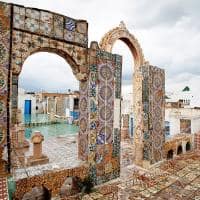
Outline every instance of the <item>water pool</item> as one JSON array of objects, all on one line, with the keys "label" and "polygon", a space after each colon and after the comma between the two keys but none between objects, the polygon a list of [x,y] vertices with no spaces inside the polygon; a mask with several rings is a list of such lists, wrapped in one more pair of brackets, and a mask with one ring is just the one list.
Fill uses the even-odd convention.
[{"label": "water pool", "polygon": [[50,125],[46,125],[30,128],[26,128],[25,132],[25,136],[28,140],[30,138],[32,133],[35,131],[40,131],[47,139],[47,137],[63,135],[76,135],[78,133],[79,129],[79,127],[74,125],[64,124],[54,124]]},{"label": "water pool", "polygon": [[[75,135],[78,133],[79,129],[79,127],[75,125],[67,124],[67,123],[63,121],[63,123],[56,124],[44,125],[28,128],[25,129],[25,137],[28,139],[30,139],[33,132],[36,131],[40,131],[44,136],[46,138],[54,136],[64,135],[68,136],[66,135],[72,136],[70,135]],[[48,115],[44,114],[37,114],[35,115],[24,115],[23,120],[24,123],[45,122],[46,122],[50,121]]]}]

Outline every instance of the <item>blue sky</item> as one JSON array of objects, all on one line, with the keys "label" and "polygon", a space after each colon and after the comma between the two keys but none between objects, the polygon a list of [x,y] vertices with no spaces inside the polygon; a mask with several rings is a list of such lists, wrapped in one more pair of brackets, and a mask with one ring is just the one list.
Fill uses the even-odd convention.
[{"label": "blue sky", "polygon": [[[200,82],[200,28],[200,11],[199,13],[200,4],[200,0],[154,0],[153,2],[148,0],[125,0],[121,1],[117,0],[89,0],[85,1],[81,0],[74,0],[72,1],[64,0],[3,0],[6,2],[11,2],[31,7],[37,7],[43,9],[51,10],[74,18],[85,19],[89,22],[89,41],[95,40],[99,42],[102,36],[108,31],[119,24],[123,20],[126,24],[128,29],[138,40],[143,50],[145,58],[150,64],[166,69],[166,91],[172,91],[181,90],[185,85],[189,85],[194,94],[198,94]],[[41,89],[42,82],[46,83],[42,87],[49,89],[61,90],[70,86],[69,82],[74,78],[70,78],[71,68],[61,59],[59,59],[55,56],[50,56],[51,62],[46,62],[44,58],[49,58],[49,56],[43,54],[39,55],[35,54],[29,58],[25,62],[21,77],[26,86]],[[132,58],[126,46],[120,43],[115,46],[114,51],[123,55],[125,60],[123,68],[123,72],[125,80],[123,82],[127,85],[131,83],[131,74],[133,73],[132,62]],[[37,74],[39,67],[44,73]],[[63,75],[66,68],[67,78]],[[59,70],[55,69],[59,65]],[[48,81],[51,76],[51,82]],[[48,68],[50,70],[42,70]],[[75,87],[76,83],[72,85]],[[41,64],[41,58],[43,61]],[[58,78],[54,75],[56,74]]]}]

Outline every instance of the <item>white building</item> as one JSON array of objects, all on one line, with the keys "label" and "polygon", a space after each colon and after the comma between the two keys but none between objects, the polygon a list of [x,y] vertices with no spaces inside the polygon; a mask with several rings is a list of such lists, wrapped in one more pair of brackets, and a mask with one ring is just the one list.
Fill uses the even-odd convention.
[{"label": "white building", "polygon": [[166,93],[167,97],[166,102],[176,102],[180,100],[184,100],[183,101],[185,104],[185,108],[187,104],[189,104],[188,107],[200,107],[200,103],[199,94],[194,94],[194,93],[187,85],[182,91]]},{"label": "white building", "polygon": [[[185,132],[185,133],[189,133],[193,134],[198,132],[199,130],[200,132],[200,109],[190,108],[166,108],[165,111],[165,119],[168,123],[169,121],[169,129],[170,136]],[[184,131],[185,130],[187,131]]]},{"label": "white building", "polygon": [[168,94],[167,95],[165,110],[166,132],[167,133],[171,136],[181,133],[185,133],[192,134],[197,133],[200,129],[200,109],[198,106],[198,102],[196,96],[193,95],[189,87],[187,86],[180,92]]}]

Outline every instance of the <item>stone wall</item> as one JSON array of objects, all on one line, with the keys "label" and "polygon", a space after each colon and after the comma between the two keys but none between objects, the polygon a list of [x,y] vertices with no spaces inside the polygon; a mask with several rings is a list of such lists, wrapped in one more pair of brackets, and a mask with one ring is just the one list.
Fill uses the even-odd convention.
[{"label": "stone wall", "polygon": [[171,150],[173,150],[173,155],[175,156],[177,155],[178,147],[181,146],[184,154],[186,151],[186,144],[189,143],[190,143],[191,150],[194,149],[194,139],[193,137],[195,136],[188,134],[179,134],[181,135],[177,135],[166,141],[163,146],[163,159],[166,159],[167,157],[168,152]]},{"label": "stone wall", "polygon": [[57,171],[46,173],[40,176],[38,176],[28,177],[17,181],[16,184],[16,191],[13,199],[22,199],[25,193],[29,192],[31,191],[33,187],[41,186],[41,185],[48,189],[51,193],[53,197],[54,196],[58,195],[63,184],[67,178],[68,177],[80,177],[81,179],[85,178],[88,174],[88,168],[85,166],[81,166],[76,168],[63,170],[61,171]]},{"label": "stone wall", "polygon": [[66,108],[65,103],[65,99],[61,97],[57,97],[56,100],[56,114],[60,116],[65,117],[65,110]]}]

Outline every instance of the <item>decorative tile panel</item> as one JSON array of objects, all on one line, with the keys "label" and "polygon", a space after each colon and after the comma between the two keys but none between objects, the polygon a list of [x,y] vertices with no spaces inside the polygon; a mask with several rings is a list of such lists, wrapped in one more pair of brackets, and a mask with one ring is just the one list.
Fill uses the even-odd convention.
[{"label": "decorative tile panel", "polygon": [[69,31],[75,31],[76,24],[75,20],[74,20],[70,18],[65,18],[65,21],[64,28]]},{"label": "decorative tile panel", "polygon": [[52,34],[53,29],[52,28],[52,24],[45,22],[40,22],[40,33],[46,35],[51,36]]},{"label": "decorative tile panel", "polygon": [[76,27],[77,27],[77,31],[82,34],[87,34],[87,23],[83,22],[77,22]]},{"label": "decorative tile panel", "polygon": [[40,14],[40,20],[44,22],[52,24],[53,20],[53,14],[49,12],[41,11]]},{"label": "decorative tile panel", "polygon": [[87,47],[88,43],[88,25],[86,21],[82,20],[77,20],[61,15],[47,11],[40,10],[32,8],[27,8],[15,5],[14,8],[14,14],[13,21],[14,27],[23,31],[27,31],[38,34],[44,35],[49,37],[61,39],[66,41],[83,47]]},{"label": "decorative tile panel", "polygon": [[24,28],[25,22],[25,15],[16,14],[14,15],[14,19],[13,23],[14,27],[20,29],[24,29],[25,27]]},{"label": "decorative tile panel", "polygon": [[72,31],[64,30],[64,39],[67,41],[73,42],[75,39],[75,33]]},{"label": "decorative tile panel", "polygon": [[26,18],[25,23],[25,30],[32,32],[39,32],[39,21],[35,19],[30,18]]},{"label": "decorative tile panel", "polygon": [[[79,122],[80,130],[78,137],[79,158],[86,161],[90,169],[94,182],[97,183],[105,182],[115,177],[119,176],[120,127],[114,127],[114,119],[116,114],[119,120],[120,112],[121,82],[121,57],[98,49],[98,45],[93,49],[87,49],[88,38],[87,33],[88,25],[86,21],[82,20],[77,20],[47,11],[31,8],[27,8],[20,6],[4,4],[0,3],[0,10],[4,15],[0,14],[0,30],[0,120],[1,124],[0,131],[0,141],[6,131],[7,121],[7,106],[8,102],[7,95],[8,66],[11,65],[11,96],[10,101],[11,109],[10,118],[13,126],[16,122],[16,116],[18,89],[18,77],[25,59],[34,53],[43,50],[57,53],[66,59],[72,67],[73,72],[80,82],[80,118]],[[10,6],[14,6],[12,40],[10,42],[10,20]],[[10,51],[10,45],[12,43],[12,55],[9,55]],[[117,110],[114,113],[115,106],[119,105]],[[11,63],[9,63],[9,56],[11,56]]]},{"label": "decorative tile panel", "polygon": [[143,118],[144,131],[143,135],[144,145],[144,149],[143,156],[145,160],[149,160],[151,164],[161,160],[162,160],[163,155],[162,154],[162,148],[165,140],[164,129],[164,91],[165,93],[164,86],[164,70],[162,70],[156,67],[150,66],[146,66],[142,67],[143,78],[142,87],[142,91],[143,113],[144,111]]},{"label": "decorative tile panel", "polygon": [[28,9],[30,8],[26,9],[26,17],[38,20],[40,19],[40,12],[39,11],[34,9]]},{"label": "decorative tile panel", "polygon": [[[8,94],[8,79],[9,69],[8,71],[9,66],[10,40],[10,5],[6,4],[7,3],[0,2],[0,144],[1,144],[0,148],[2,148],[3,147],[2,142],[5,142],[4,138],[6,138],[7,130],[7,126],[9,122],[7,118],[8,114],[7,111]],[[6,167],[4,166],[0,165],[2,166],[0,167]]]}]

